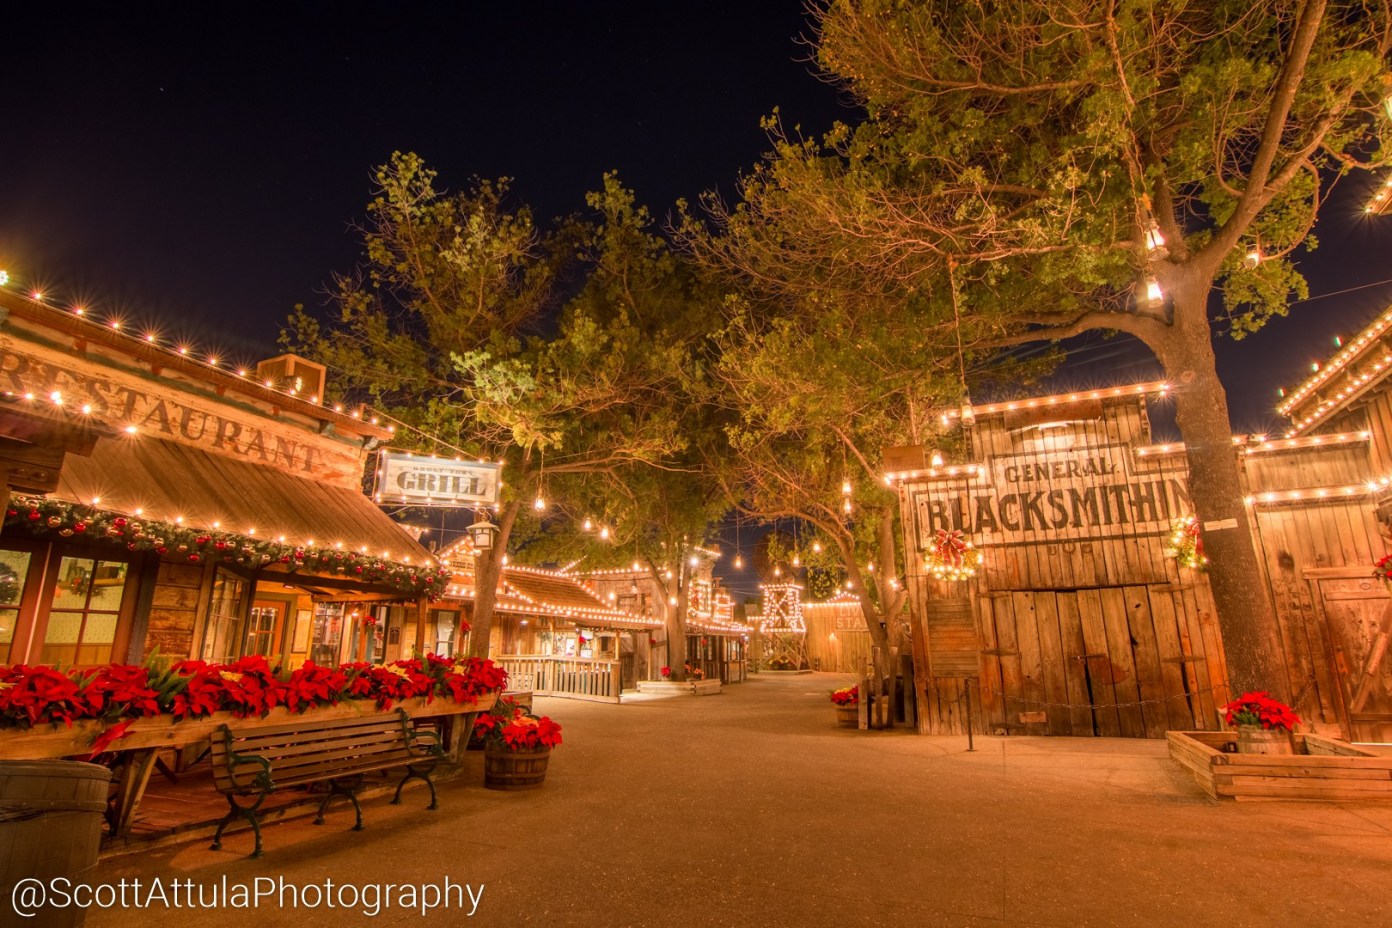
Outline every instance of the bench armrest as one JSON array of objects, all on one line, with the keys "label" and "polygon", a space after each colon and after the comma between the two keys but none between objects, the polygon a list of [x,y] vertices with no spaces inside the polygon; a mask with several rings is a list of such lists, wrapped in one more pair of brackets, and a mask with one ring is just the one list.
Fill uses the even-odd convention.
[{"label": "bench armrest", "polygon": [[226,765],[230,779],[235,783],[237,767],[249,765],[257,765],[261,768],[253,780],[253,785],[263,792],[271,792],[275,787],[271,774],[271,765],[267,758],[257,755],[239,755],[234,748],[235,742],[230,727],[224,724],[220,728],[220,734],[223,738],[226,748]]},{"label": "bench armrest", "polygon": [[397,709],[400,715],[404,740],[408,750],[419,751],[428,756],[443,757],[443,751],[441,738],[438,731],[423,729],[418,730],[412,725],[409,714],[403,709]]}]

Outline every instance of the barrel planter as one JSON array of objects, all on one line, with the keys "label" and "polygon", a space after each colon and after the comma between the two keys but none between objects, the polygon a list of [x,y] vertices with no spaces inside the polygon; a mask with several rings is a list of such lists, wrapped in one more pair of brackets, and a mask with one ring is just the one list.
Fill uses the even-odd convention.
[{"label": "barrel planter", "polygon": [[551,747],[518,750],[489,746],[484,751],[485,787],[496,790],[517,791],[538,788],[543,785],[551,751]]},{"label": "barrel planter", "polygon": [[[111,772],[100,765],[69,761],[0,761],[0,881],[1,905],[8,906],[16,883],[31,878],[47,883],[61,877],[78,884],[98,861]],[[36,928],[74,928],[85,923],[86,910],[76,906],[61,908],[41,908],[23,922]]]},{"label": "barrel planter", "polygon": [[850,703],[835,706],[836,719],[838,727],[853,728],[857,728],[859,723],[858,716],[858,703]]}]

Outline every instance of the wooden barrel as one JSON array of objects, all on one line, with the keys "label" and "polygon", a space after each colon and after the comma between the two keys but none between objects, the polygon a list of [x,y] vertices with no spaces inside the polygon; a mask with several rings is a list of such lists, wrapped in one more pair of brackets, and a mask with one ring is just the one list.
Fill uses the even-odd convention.
[{"label": "wooden barrel", "polygon": [[531,750],[514,751],[490,746],[485,751],[485,786],[490,789],[515,791],[538,788],[543,785],[551,749],[547,747]]},{"label": "wooden barrel", "polygon": [[1237,752],[1247,754],[1293,754],[1291,734],[1283,729],[1266,729],[1259,726],[1239,725],[1237,731]]},{"label": "wooden barrel", "polygon": [[858,728],[858,704],[852,703],[844,705],[836,705],[835,707],[837,722],[838,726],[843,727],[854,728]]},{"label": "wooden barrel", "polygon": [[[110,777],[109,769],[94,764],[66,761],[0,761],[0,893],[0,909],[8,910],[14,885],[25,879],[38,879],[46,884],[59,877],[82,883],[97,862]],[[15,922],[42,928],[75,928],[85,923],[86,910],[76,906],[40,908],[31,916]]]}]

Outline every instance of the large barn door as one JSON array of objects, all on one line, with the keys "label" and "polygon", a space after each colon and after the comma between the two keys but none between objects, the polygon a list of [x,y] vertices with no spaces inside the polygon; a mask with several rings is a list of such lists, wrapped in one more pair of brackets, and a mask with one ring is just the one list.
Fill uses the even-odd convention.
[{"label": "large barn door", "polygon": [[1185,588],[1163,585],[989,594],[982,598],[982,703],[991,729],[1016,733],[1114,737],[1161,738],[1168,729],[1214,728],[1214,703],[1198,617],[1186,605]]},{"label": "large barn door", "polygon": [[1372,578],[1322,578],[1317,581],[1332,653],[1332,661],[1346,718],[1349,740],[1357,742],[1392,742],[1392,657],[1389,653],[1389,634],[1392,630],[1392,604],[1381,584]]}]

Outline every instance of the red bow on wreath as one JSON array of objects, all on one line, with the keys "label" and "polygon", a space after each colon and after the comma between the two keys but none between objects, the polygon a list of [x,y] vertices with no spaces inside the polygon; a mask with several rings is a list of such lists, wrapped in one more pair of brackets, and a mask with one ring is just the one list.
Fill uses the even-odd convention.
[{"label": "red bow on wreath", "polygon": [[959,567],[963,565],[965,558],[964,553],[967,547],[965,536],[961,530],[950,531],[940,528],[936,533],[934,545],[934,553],[943,564]]}]

